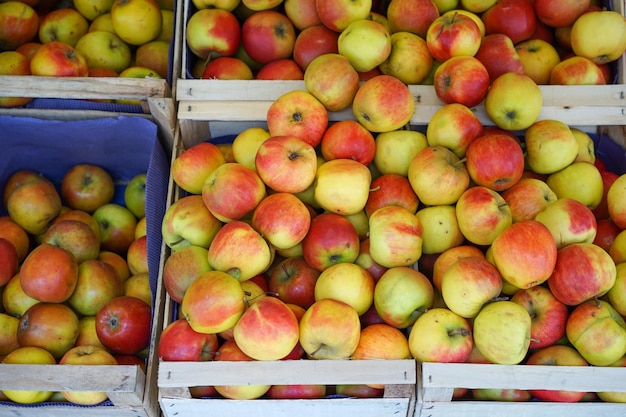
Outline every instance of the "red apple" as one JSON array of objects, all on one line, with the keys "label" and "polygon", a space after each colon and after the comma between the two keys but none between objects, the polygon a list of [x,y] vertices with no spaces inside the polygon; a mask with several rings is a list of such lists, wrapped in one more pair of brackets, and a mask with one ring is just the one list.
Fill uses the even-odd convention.
[{"label": "red apple", "polygon": [[318,399],[325,398],[326,394],[326,385],[322,384],[300,384],[282,385],[276,384],[271,386],[267,394],[268,398],[275,399]]},{"label": "red apple", "polygon": [[[215,386],[216,392],[224,398],[240,400],[253,399],[261,397],[270,389],[270,385],[249,385],[243,385]],[[243,352],[239,347],[234,340],[230,339],[223,343],[219,348],[215,360],[218,361],[252,361],[254,360]]]},{"label": "red apple", "polygon": [[323,157],[326,161],[342,158],[355,160],[367,166],[374,158],[376,150],[376,144],[373,134],[359,123],[354,120],[347,119],[338,121],[329,126],[322,136],[321,145],[320,149]]},{"label": "red apple", "polygon": [[377,209],[389,205],[395,205],[404,207],[409,211],[415,213],[419,205],[419,200],[412,187],[407,177],[396,174],[383,174],[372,181],[370,193],[364,209],[369,218]]},{"label": "red apple", "polygon": [[107,170],[99,166],[91,164],[78,164],[71,167],[64,175],[61,186],[61,195],[65,203],[72,208],[82,210],[92,214],[99,207],[111,201],[114,195],[115,189],[113,179]]},{"label": "red apple", "polygon": [[241,28],[236,16],[228,10],[212,8],[206,9],[201,9],[192,14],[187,23],[185,36],[188,47],[192,53],[203,60],[215,56],[234,56],[240,44],[241,36]]},{"label": "red apple", "polygon": [[568,26],[572,25],[578,17],[588,10],[591,2],[588,0],[573,0],[561,2],[555,2],[548,0],[534,0],[534,7],[538,20],[550,27],[554,28]]},{"label": "red apple", "polygon": [[470,143],[476,138],[483,133],[484,128],[476,113],[472,111],[468,106],[458,103],[445,104],[435,111],[428,124],[426,134],[430,146],[440,145],[448,148],[454,152],[458,158],[463,158]]},{"label": "red apple", "polygon": [[218,349],[219,342],[216,334],[209,334],[196,332],[190,326],[186,319],[182,318],[169,323],[163,330],[160,336],[158,346],[158,357],[165,361],[207,361],[213,359]]},{"label": "red apple", "polygon": [[332,265],[342,262],[355,262],[360,250],[359,237],[355,228],[347,218],[341,215],[333,213],[322,213],[312,219],[309,230],[302,243],[303,256],[307,263],[316,269],[322,271]]},{"label": "red apple", "polygon": [[523,64],[512,41],[507,35],[500,33],[493,33],[482,38],[480,47],[474,56],[483,64],[489,73],[491,82],[499,76],[506,72],[515,72],[521,74],[525,74]]},{"label": "red apple", "polygon": [[152,311],[150,305],[138,298],[130,296],[119,296],[109,301],[100,309],[96,315],[96,330],[98,337],[104,346],[111,351],[120,354],[135,354],[145,349],[149,345],[151,332]]},{"label": "red apple", "polygon": [[456,204],[456,209],[458,224],[461,231],[468,241],[478,245],[491,245],[498,235],[508,228],[512,223],[512,217],[510,209],[500,194],[492,189],[483,186],[477,185],[467,189],[459,198]]},{"label": "red apple", "polygon": [[376,398],[384,396],[384,388],[377,387],[373,387],[367,384],[338,384],[335,388],[335,394],[341,396],[352,398]]},{"label": "red apple", "polygon": [[31,251],[22,264],[20,271],[20,284],[26,294],[42,302],[61,303],[69,299],[75,289],[78,278],[78,264],[74,256],[65,249],[49,244],[41,244]]},{"label": "red apple", "polygon": [[386,13],[390,28],[392,33],[404,31],[417,34],[425,40],[428,29],[440,15],[436,3],[431,0],[394,0],[389,2]]},{"label": "red apple", "polygon": [[250,58],[259,63],[264,64],[279,59],[292,58],[296,36],[295,29],[293,25],[286,15],[274,10],[263,10],[254,13],[245,19],[241,27],[241,41],[243,46]]},{"label": "red apple", "polygon": [[[310,62],[315,58],[326,53],[338,53],[338,47],[337,42],[339,33],[330,29],[323,25],[313,25],[302,30],[298,34],[294,43],[293,58],[303,71],[307,68]],[[296,0],[291,3],[298,3]]]},{"label": "red apple", "polygon": [[0,236],[0,286],[4,286],[18,272],[18,268],[20,264],[18,253],[12,242]]},{"label": "red apple", "polygon": [[605,219],[601,219],[597,221],[597,226],[596,235],[592,243],[599,246],[608,252],[609,252],[610,248],[618,234],[622,231],[609,217]]},{"label": "red apple", "polygon": [[256,230],[277,249],[288,249],[300,244],[308,232],[311,222],[311,216],[308,209],[304,203],[293,194],[281,192],[277,192],[266,197],[258,204],[253,213],[251,223],[253,228]]},{"label": "red apple", "polygon": [[234,80],[251,80],[255,78],[250,67],[242,60],[238,58],[229,56],[222,56],[213,59],[207,63],[201,77],[203,79]]},{"label": "red apple", "polygon": [[604,85],[607,83],[603,72],[598,65],[590,59],[580,56],[574,56],[563,59],[553,67],[550,77],[550,85]]},{"label": "red apple", "polygon": [[604,169],[599,169],[602,178],[603,184],[603,194],[601,202],[595,207],[592,211],[597,220],[608,219],[609,217],[607,198],[608,191],[613,183],[619,176],[619,175],[611,171]]},{"label": "red apple", "polygon": [[39,347],[45,349],[58,359],[62,357],[67,351],[73,347],[78,336],[79,332],[79,320],[75,312],[68,306],[62,303],[55,303],[41,302],[32,306],[20,317],[20,321],[18,325],[17,336],[18,343],[23,347],[29,346],[34,347]]},{"label": "red apple", "polygon": [[369,237],[362,240],[360,244],[360,250],[359,254],[357,258],[354,262],[362,267],[368,271],[375,281],[378,281],[384,272],[385,272],[389,269],[379,264],[373,260],[370,254],[370,241]]},{"label": "red apple", "polygon": [[0,221],[1,225],[0,230],[0,237],[5,239],[12,243],[17,252],[19,262],[21,263],[27,255],[30,249],[30,238],[27,232],[20,226],[16,223],[8,216],[0,216]]},{"label": "red apple", "polygon": [[299,256],[284,259],[272,269],[269,277],[268,290],[272,293],[276,293],[278,297],[286,303],[294,304],[306,309],[312,305],[315,301],[315,284],[321,272],[314,268],[307,263],[304,258]]},{"label": "red apple", "polygon": [[172,164],[171,173],[173,179],[176,184],[184,190],[193,194],[201,194],[203,185],[206,179],[209,175],[216,167],[225,163],[225,159],[219,148],[214,143],[204,141],[190,147],[181,152],[174,160]]},{"label": "red apple", "polygon": [[294,25],[300,32],[311,26],[323,26],[317,13],[315,5],[316,1],[314,0],[284,0],[284,11],[288,18],[292,21]]},{"label": "red apple", "polygon": [[557,197],[553,190],[542,180],[535,178],[521,178],[518,182],[514,184],[509,188],[501,193],[503,198],[507,201],[511,210],[513,221],[514,223],[519,221],[535,219],[536,215],[547,207],[549,203],[556,201]]},{"label": "red apple", "polygon": [[495,135],[489,135],[479,136],[471,142],[466,152],[466,166],[471,179],[477,184],[485,186],[499,192],[503,191],[510,188],[520,180],[524,171],[524,154],[519,142],[508,135]]},{"label": "red apple", "polygon": [[473,19],[463,14],[453,13],[451,14],[445,14],[435,19],[429,27],[425,38],[427,43],[428,48],[433,58],[442,63],[452,57],[461,56],[475,56],[480,47],[482,36],[479,28]]},{"label": "red apple", "polygon": [[40,17],[35,9],[30,5],[24,2],[3,2],[0,6],[0,50],[14,50],[20,46],[36,38],[38,33]]},{"label": "red apple", "polygon": [[529,38],[535,31],[537,20],[533,4],[530,0],[503,0],[498,2],[482,14],[481,18],[484,23],[486,36],[493,33],[501,33],[507,35],[515,45],[516,44]]},{"label": "red apple", "polygon": [[208,249],[198,246],[185,246],[171,253],[166,259],[163,268],[163,282],[167,292],[171,299],[178,303],[182,302],[183,297],[188,287],[195,278],[210,270],[208,262]]},{"label": "red apple", "polygon": [[279,59],[268,63],[262,66],[257,72],[254,78],[258,80],[304,80],[304,73],[302,69],[295,60],[288,58],[284,59]]},{"label": "red apple", "polygon": [[435,92],[438,98],[447,104],[454,103],[459,103],[469,107],[473,107],[479,104],[486,96],[489,86],[490,80],[489,73],[483,64],[476,58],[472,56],[457,56],[446,60],[435,70],[434,77],[434,84]]},{"label": "red apple", "polygon": [[334,31],[340,32],[346,28],[350,22],[362,19],[366,19],[369,15],[372,3],[371,0],[359,0],[355,1],[351,0],[316,0],[315,7],[318,17],[322,24]]},{"label": "red apple", "polygon": [[30,63],[31,75],[66,77],[86,77],[88,74],[88,65],[86,59],[70,45],[57,41],[53,41],[44,44],[38,49],[31,59]]}]

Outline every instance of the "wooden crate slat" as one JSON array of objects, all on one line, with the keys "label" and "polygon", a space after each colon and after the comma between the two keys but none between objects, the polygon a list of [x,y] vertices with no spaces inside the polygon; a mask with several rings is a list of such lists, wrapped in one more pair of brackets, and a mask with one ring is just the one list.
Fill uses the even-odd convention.
[{"label": "wooden crate slat", "polygon": [[626,414],[626,404],[604,403],[595,402],[583,403],[551,403],[537,401],[525,402],[464,401],[457,402],[424,404],[420,410],[416,412],[416,416],[427,417],[537,417],[560,416],[564,415],[568,417],[614,417]]},{"label": "wooden crate slat", "polygon": [[17,405],[13,406],[11,405],[5,406],[3,405],[1,409],[4,416],[17,417],[142,417],[146,415],[144,411],[141,407],[117,407],[111,406],[83,407],[68,405],[48,405],[36,407],[28,407]]}]

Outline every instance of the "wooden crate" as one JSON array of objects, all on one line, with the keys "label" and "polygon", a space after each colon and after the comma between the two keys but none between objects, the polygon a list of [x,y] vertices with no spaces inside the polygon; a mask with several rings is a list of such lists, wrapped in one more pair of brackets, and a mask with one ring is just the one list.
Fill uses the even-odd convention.
[{"label": "wooden crate", "polygon": [[[79,406],[65,402],[47,402],[27,406],[6,401],[0,402],[0,415],[43,417],[157,417],[161,416],[156,385],[157,373],[156,346],[163,325],[164,297],[164,288],[159,280],[165,246],[159,237],[148,242],[149,266],[155,273],[150,272],[153,289],[153,316],[150,341],[145,373],[138,365],[97,366],[55,365],[14,365],[0,364],[0,389],[13,389],[59,391],[106,391],[110,401],[96,406]],[[159,144],[164,141],[155,125],[155,134],[159,137],[151,140],[143,136],[130,157],[137,161],[147,161],[145,168],[139,167],[140,172],[147,169],[149,186],[154,190],[151,194],[156,200],[147,211],[151,216],[148,220],[148,228],[160,228],[162,213],[166,208],[165,200],[159,210],[158,201],[170,193],[163,191],[167,186],[169,177],[169,156]],[[140,116],[128,116],[121,114],[73,113],[63,118],[56,118],[49,111],[27,116],[10,114],[16,120],[7,122],[23,127],[23,133],[15,135],[18,140],[27,141],[29,129],[36,129],[31,120],[40,119],[44,124],[48,119],[53,122],[78,121],[88,122],[92,119],[106,120],[112,124],[120,123],[120,129],[130,132],[131,137],[144,132],[145,124],[136,122],[127,124],[123,120],[145,118]],[[73,163],[89,161],[90,154],[82,161],[74,160],[75,154],[63,148],[72,146],[71,142],[63,143],[69,134],[55,125],[47,129],[58,133],[47,138],[53,143],[56,168],[46,167],[45,163],[35,161],[34,169],[46,174],[49,169],[59,171],[58,164],[69,161]],[[100,135],[97,140],[114,140],[105,132]],[[119,187],[123,187],[125,178],[116,178],[120,183]],[[104,155],[109,158],[115,158],[115,152]],[[9,175],[4,171],[0,170],[0,175]],[[77,132],[82,130],[71,125]],[[9,167],[15,165],[9,161]],[[114,136],[118,133],[107,133]],[[141,157],[135,152],[141,152]]]},{"label": "wooden crate", "polygon": [[612,417],[626,414],[626,404],[601,402],[560,403],[535,401],[523,402],[509,402],[462,400],[452,400],[453,388],[552,389],[585,392],[607,391],[626,392],[626,368],[561,366],[466,364],[422,363],[418,387],[418,403],[415,416],[430,417],[544,417],[550,415],[566,415],[570,417]]}]

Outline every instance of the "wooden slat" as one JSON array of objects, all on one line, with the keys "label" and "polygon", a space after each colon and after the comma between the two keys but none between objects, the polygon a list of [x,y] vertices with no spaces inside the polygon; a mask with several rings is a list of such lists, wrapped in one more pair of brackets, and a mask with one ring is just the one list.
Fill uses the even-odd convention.
[{"label": "wooden slat", "polygon": [[600,403],[556,403],[552,402],[548,403],[536,401],[528,402],[462,401],[457,402],[424,404],[416,412],[416,416],[427,417],[541,417],[556,416],[579,417],[614,417],[626,415],[626,404]]}]

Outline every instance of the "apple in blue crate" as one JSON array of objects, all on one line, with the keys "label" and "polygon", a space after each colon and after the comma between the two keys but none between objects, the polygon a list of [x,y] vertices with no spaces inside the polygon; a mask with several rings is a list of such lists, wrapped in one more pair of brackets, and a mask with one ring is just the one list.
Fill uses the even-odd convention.
[{"label": "apple in blue crate", "polygon": [[186,246],[199,246],[208,249],[217,232],[222,226],[222,222],[217,219],[207,208],[201,195],[189,195],[181,198],[172,203],[165,213],[162,222],[162,233],[163,239],[167,246],[176,251]]},{"label": "apple in blue crate", "polygon": [[[56,360],[49,352],[42,348],[36,347],[20,347],[9,354],[3,359],[2,363],[7,364],[48,364],[46,365],[56,364]],[[17,390],[8,390],[4,389],[3,394],[12,401],[22,404],[34,404],[43,402],[47,400],[52,396],[53,392],[49,391]]]},{"label": "apple in blue crate", "polygon": [[408,175],[408,168],[413,157],[421,150],[428,146],[428,141],[424,133],[413,130],[408,130],[400,129],[387,132],[381,132],[376,137],[376,150],[373,161],[377,170],[382,174],[389,174],[391,173],[406,176]]},{"label": "apple in blue crate", "polygon": [[144,301],[135,297],[122,295],[112,299],[101,308],[96,315],[96,329],[98,337],[104,346],[114,353],[121,354],[136,354],[147,348],[150,342],[152,311],[151,307]]},{"label": "apple in blue crate", "polygon": [[153,300],[151,288],[150,283],[150,277],[148,272],[141,272],[133,275],[127,279],[124,283],[123,290],[123,294],[127,296],[132,296],[141,299],[145,302],[151,306],[153,306]]},{"label": "apple in blue crate", "polygon": [[559,249],[573,243],[579,243],[584,242],[589,243],[593,242],[597,233],[597,221],[591,210],[581,202],[571,198],[563,197],[547,204],[543,210],[536,214],[535,219],[544,225],[550,230]]},{"label": "apple in blue crate", "polygon": [[216,144],[208,142],[201,142],[188,148],[176,157],[172,165],[172,177],[175,183],[184,190],[192,194],[201,194],[203,184],[210,173],[218,166],[226,162],[224,156]]},{"label": "apple in blue crate", "polygon": [[74,346],[79,332],[79,320],[77,314],[67,305],[63,303],[56,303],[40,302],[30,307],[20,318],[17,333],[17,339],[20,346],[35,346],[43,348],[52,354],[55,358],[59,359],[70,349]]},{"label": "apple in blue crate", "polygon": [[275,10],[261,10],[253,13],[242,22],[241,29],[241,42],[249,57],[258,63],[263,64],[279,59],[292,58],[296,36],[295,29],[293,25],[286,15]]},{"label": "apple in blue crate", "polygon": [[317,15],[322,24],[334,31],[339,32],[343,31],[351,22],[358,20],[363,20],[368,18],[372,7],[372,0],[359,0],[355,1],[349,0],[341,0],[337,1],[329,0],[319,0],[314,3]]},{"label": "apple in blue crate", "polygon": [[76,346],[89,345],[104,347],[100,341],[97,336],[95,324],[96,316],[95,315],[91,316],[84,316],[79,318],[79,333],[75,344]]},{"label": "apple in blue crate", "polygon": [[328,111],[324,106],[314,95],[304,89],[302,90],[293,90],[283,94],[271,103],[268,109],[266,117],[269,132],[271,136],[295,136],[311,145],[315,148],[321,141],[321,139],[328,126]]},{"label": "apple in blue crate", "polygon": [[68,300],[69,305],[79,314],[88,316],[96,314],[102,306],[112,299],[123,294],[123,288],[114,269],[110,265],[96,259],[83,261],[79,266],[77,284],[74,291]]},{"label": "apple in blue crate", "polygon": [[92,164],[76,164],[66,171],[62,179],[61,188],[61,196],[65,204],[71,208],[85,211],[92,214],[99,207],[112,201],[115,191],[115,184],[110,174],[105,168]]},{"label": "apple in blue crate", "polygon": [[427,277],[422,273],[410,267],[393,267],[385,271],[376,283],[374,291],[374,303],[377,313],[384,322],[394,327],[401,329],[407,328],[414,324],[418,317],[434,305],[434,289]]},{"label": "apple in blue crate", "polygon": [[[308,27],[299,32],[294,43],[293,59],[297,62],[301,69],[304,71],[313,59],[325,53],[338,53],[338,49],[337,42],[339,33],[332,30],[323,25],[319,24]],[[290,3],[297,3],[297,1],[293,1]]]},{"label": "apple in blue crate", "polygon": [[[283,193],[292,193],[296,194],[304,191],[314,183],[318,169],[317,155],[313,146],[298,137],[285,135],[270,136],[258,146],[254,161],[256,171],[266,186],[276,192]],[[286,248],[283,244],[282,249]]]},{"label": "apple in blue crate", "polygon": [[571,30],[571,44],[573,52],[577,55],[589,58],[598,64],[608,63],[616,60],[622,55],[626,49],[626,26],[623,15],[617,11],[603,10],[595,10],[588,13],[582,14],[573,24]]},{"label": "apple in blue crate", "polygon": [[53,10],[47,13],[41,18],[39,26],[39,40],[43,43],[47,43],[53,41],[60,41],[74,47],[80,38],[88,32],[89,24],[88,20],[79,12],[75,9],[66,7]]},{"label": "apple in blue crate", "polygon": [[21,227],[30,234],[35,235],[40,235],[46,231],[51,221],[61,212],[62,204],[61,197],[52,183],[43,177],[40,177],[32,181],[28,181],[14,189],[8,196],[6,204],[7,211],[10,219]]},{"label": "apple in blue crate", "polygon": [[121,283],[130,277],[130,272],[125,258],[121,255],[111,251],[101,250],[99,254],[98,259],[112,266],[116,272],[117,275]]},{"label": "apple in blue crate", "polygon": [[75,9],[88,20],[91,22],[95,20],[98,17],[107,13],[109,13],[113,3],[113,0],[100,0],[96,1],[74,0],[72,3]]},{"label": "apple in blue crate", "polygon": [[609,216],[620,229],[626,229],[626,174],[622,174],[616,179],[610,187],[607,194],[607,204]]},{"label": "apple in blue crate", "polygon": [[485,97],[485,110],[489,118],[499,127],[506,130],[517,130],[526,129],[536,122],[542,109],[543,99],[542,93],[538,86],[531,78],[524,74],[509,73],[505,73],[494,80],[491,85]]},{"label": "apple in blue crate", "polygon": [[123,205],[115,203],[108,203],[97,208],[93,213],[94,219],[99,223],[101,232],[101,250],[109,250],[121,254],[125,253],[132,242],[135,240],[134,235],[137,222],[137,219],[131,211]]},{"label": "apple in blue crate", "polygon": [[78,264],[75,257],[65,249],[52,245],[43,243],[34,248],[23,261],[20,270],[20,285],[26,294],[42,302],[61,303],[67,300],[71,295],[76,285],[78,274]]},{"label": "apple in blue crate", "polygon": [[17,331],[19,323],[19,318],[3,312],[0,315],[0,355],[5,356],[14,350],[20,347],[17,338]]},{"label": "apple in blue crate", "polygon": [[426,38],[428,27],[439,17],[440,13],[435,3],[430,0],[395,0],[389,4],[386,14],[389,22],[390,29],[392,33],[399,32],[406,32],[415,33],[423,39]]},{"label": "apple in blue crate", "polygon": [[160,33],[162,26],[162,14],[158,3],[154,0],[115,0],[110,10],[114,30],[119,37],[130,45],[142,45],[155,39]]},{"label": "apple in blue crate", "polygon": [[290,58],[281,59],[270,62],[262,66],[257,72],[254,79],[261,80],[303,80],[304,76],[304,72],[303,71],[296,61]]},{"label": "apple in blue crate", "polygon": [[145,215],[146,189],[147,173],[140,173],[131,178],[129,182],[128,182],[124,191],[124,204],[135,216],[138,220],[143,218]]},{"label": "apple in blue crate", "polygon": [[34,171],[29,169],[22,169],[14,172],[8,177],[4,183],[2,191],[3,203],[5,208],[7,207],[8,199],[11,193],[23,185],[40,180],[41,179],[46,179],[45,177]]},{"label": "apple in blue crate", "polygon": [[386,27],[381,23],[373,20],[363,19],[358,19],[350,23],[346,28],[342,30],[338,38],[338,52],[347,58],[356,71],[361,72],[367,72],[373,70],[385,61],[390,55],[392,46],[390,33]]},{"label": "apple in blue crate", "polygon": [[211,269],[208,263],[208,249],[198,246],[186,246],[178,249],[171,253],[165,261],[162,274],[164,286],[171,299],[180,304],[187,289],[193,280]]},{"label": "apple in blue crate", "polygon": [[169,66],[170,44],[170,40],[160,40],[156,39],[138,46],[135,52],[135,65],[152,69],[156,71],[163,79],[167,78]]},{"label": "apple in blue crate", "polygon": [[52,223],[42,237],[41,242],[61,247],[73,254],[79,264],[86,260],[98,258],[101,244],[100,239],[89,225],[81,221],[68,219]]},{"label": "apple in blue crate", "polygon": [[[118,365],[116,358],[103,347],[87,345],[88,346],[77,346],[67,351],[59,361],[60,365],[87,365],[91,366],[102,365]],[[62,391],[61,393],[66,400],[74,404],[87,405],[93,405],[98,404],[106,400],[108,396],[106,392],[86,391]]]},{"label": "apple in blue crate", "polygon": [[550,203],[557,200],[557,197],[553,190],[543,181],[536,178],[521,178],[516,184],[501,193],[503,197],[509,205],[514,223],[523,220],[533,220],[539,212],[544,211]]},{"label": "apple in blue crate", "polygon": [[256,230],[277,249],[289,249],[300,243],[308,233],[311,222],[311,214],[305,204],[293,194],[278,192],[269,195],[263,199],[255,209],[252,215],[251,225]]},{"label": "apple in blue crate", "polygon": [[313,218],[308,232],[302,242],[302,248],[303,256],[307,263],[319,271],[321,271],[337,263],[344,262],[354,262],[360,251],[359,236],[353,224],[344,216],[334,213],[322,213]]},{"label": "apple in blue crate", "polygon": [[30,63],[31,74],[41,76],[74,77],[87,77],[89,68],[87,62],[84,56],[76,51],[74,47],[59,41],[52,41],[41,45],[32,57]]},{"label": "apple in blue crate", "polygon": [[204,361],[213,360],[218,349],[219,342],[216,334],[199,333],[192,329],[186,319],[182,318],[169,323],[161,333],[158,344],[158,357],[165,361]]},{"label": "apple in blue crate", "polygon": [[20,264],[19,256],[17,250],[12,242],[6,238],[0,236],[0,286],[4,286],[18,271]]},{"label": "apple in blue crate", "polygon": [[205,59],[215,56],[234,56],[239,47],[241,38],[241,28],[239,22],[233,13],[224,9],[208,8],[206,9],[201,9],[192,14],[187,24],[185,36],[186,36],[187,45],[192,52],[201,59]]},{"label": "apple in blue crate", "polygon": [[56,217],[54,219],[51,226],[56,223],[66,220],[80,221],[88,225],[100,240],[100,229],[98,224],[91,214],[83,210],[71,209],[67,209],[63,209],[61,213]]},{"label": "apple in blue crate", "polygon": [[145,235],[134,240],[130,245],[127,251],[126,256],[127,262],[131,275],[148,272],[147,239],[147,235]]},{"label": "apple in blue crate", "polygon": [[553,68],[550,75],[550,79],[549,83],[552,85],[602,85],[606,84],[606,79],[604,74],[599,65],[594,62],[590,59],[580,56],[565,57],[557,64]]},{"label": "apple in blue crate", "polygon": [[370,255],[374,261],[383,266],[389,268],[400,266],[409,266],[418,261],[422,254],[423,240],[423,228],[419,220],[414,213],[403,207],[390,205],[379,208],[369,216]]}]

